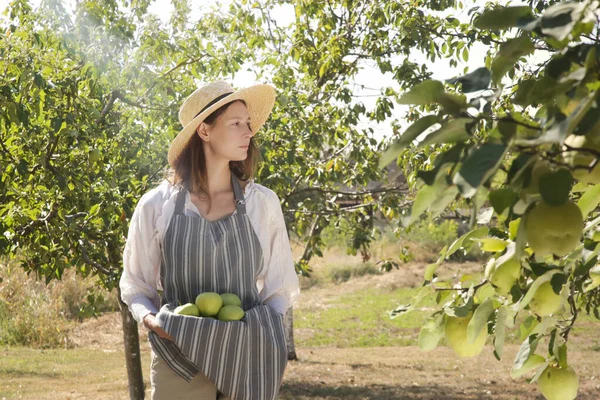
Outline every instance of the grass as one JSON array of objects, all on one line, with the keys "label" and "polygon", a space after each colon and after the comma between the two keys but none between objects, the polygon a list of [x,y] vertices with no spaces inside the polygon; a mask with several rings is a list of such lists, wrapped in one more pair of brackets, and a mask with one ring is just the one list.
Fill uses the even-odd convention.
[{"label": "grass", "polygon": [[[90,398],[99,399],[120,398],[125,399],[128,385],[123,352],[112,350],[108,351],[85,349],[47,349],[43,350],[18,346],[0,348],[0,399],[24,398],[35,399],[67,399]],[[143,352],[142,357],[145,370],[149,368],[149,354]]]},{"label": "grass", "polygon": [[402,318],[390,319],[389,314],[397,305],[408,302],[416,289],[408,288],[399,289],[389,292],[384,292],[371,288],[335,297],[322,308],[309,309],[303,308],[295,312],[295,330],[299,332],[304,330],[307,334],[296,334],[298,346],[368,347],[383,346],[400,346],[413,345],[423,322],[426,317],[424,313],[412,313]]}]

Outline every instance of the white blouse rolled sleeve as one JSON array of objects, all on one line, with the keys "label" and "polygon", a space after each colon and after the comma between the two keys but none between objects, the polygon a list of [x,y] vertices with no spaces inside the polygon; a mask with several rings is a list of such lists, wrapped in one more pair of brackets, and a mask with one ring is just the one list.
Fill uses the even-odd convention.
[{"label": "white blouse rolled sleeve", "polygon": [[[129,307],[136,321],[140,322],[147,313],[156,313],[160,305],[158,290],[162,290],[160,283],[160,271],[161,247],[164,241],[164,235],[173,212],[177,190],[164,180],[160,185],[146,193],[140,200],[133,214],[124,251],[123,264],[124,268],[120,282],[121,298]],[[282,314],[290,307],[299,293],[299,287],[290,245],[279,199],[273,191],[251,181],[246,185],[245,192],[247,214],[263,250],[264,267],[256,282],[260,300]],[[199,216],[199,212],[187,195],[184,214]]]},{"label": "white blouse rolled sleeve", "polygon": [[279,199],[274,192],[263,187],[266,199],[265,203],[267,207],[268,242],[262,248],[268,251],[263,256],[265,264],[264,273],[260,275],[257,284],[262,302],[272,307],[282,315],[293,303],[299,293],[299,285],[288,235]]},{"label": "white blouse rolled sleeve", "polygon": [[123,259],[124,268],[120,282],[121,298],[128,306],[135,320],[141,322],[144,316],[150,313],[157,313],[160,303],[157,287],[157,282],[159,278],[160,264],[160,248],[155,223],[160,211],[156,206],[160,201],[161,193],[155,188],[142,196],[133,213],[128,232],[128,236],[124,250]]}]

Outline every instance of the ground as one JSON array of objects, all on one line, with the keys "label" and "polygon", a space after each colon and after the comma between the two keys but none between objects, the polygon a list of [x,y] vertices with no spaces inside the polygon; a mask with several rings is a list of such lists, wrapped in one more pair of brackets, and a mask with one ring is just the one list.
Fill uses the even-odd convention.
[{"label": "ground", "polygon": [[[431,352],[423,352],[409,340],[404,346],[366,347],[312,346],[310,328],[298,328],[297,361],[289,362],[280,395],[280,399],[312,399],[317,400],[350,399],[354,400],[429,399],[471,400],[480,399],[543,399],[536,385],[527,383],[524,379],[512,380],[508,374],[518,347],[515,343],[507,345],[503,359],[500,363],[493,356],[489,342],[486,350],[476,358],[458,360],[447,347],[441,346]],[[29,399],[128,399],[128,395],[120,314],[108,313],[97,319],[90,319],[81,324],[70,336],[77,348],[44,350],[15,347],[0,348],[0,400],[16,398]],[[388,293],[397,289],[415,287],[420,281],[424,265],[415,264],[384,275],[370,275],[352,279],[337,285],[327,284],[303,290],[298,302],[295,315],[299,319],[306,318],[328,308],[345,296],[351,296],[366,290]],[[575,368],[580,378],[579,400],[600,400],[600,342],[595,334],[598,322],[589,322],[590,326],[574,336],[569,348],[569,361]],[[149,389],[149,350],[145,328],[140,328],[140,335],[144,378]],[[464,265],[463,270],[475,269],[477,265]]]}]

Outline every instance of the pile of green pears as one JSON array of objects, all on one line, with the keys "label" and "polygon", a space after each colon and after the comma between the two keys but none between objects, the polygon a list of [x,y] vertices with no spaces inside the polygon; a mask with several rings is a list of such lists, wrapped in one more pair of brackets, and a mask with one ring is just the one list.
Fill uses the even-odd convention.
[{"label": "pile of green pears", "polygon": [[178,306],[174,311],[175,314],[199,317],[215,318],[221,321],[229,322],[230,321],[239,321],[244,317],[245,313],[242,307],[242,301],[235,293],[225,293],[219,294],[215,292],[204,292],[197,296],[194,303],[188,303]]}]

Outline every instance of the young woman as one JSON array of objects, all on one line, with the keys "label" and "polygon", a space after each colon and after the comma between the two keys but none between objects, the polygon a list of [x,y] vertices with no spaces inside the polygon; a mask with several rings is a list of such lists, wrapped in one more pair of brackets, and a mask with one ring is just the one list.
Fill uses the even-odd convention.
[{"label": "young woman", "polygon": [[[237,91],[219,80],[198,89],[185,100],[179,111],[179,119],[184,127],[169,146],[168,160],[173,172],[170,177],[142,196],[133,214],[124,251],[124,270],[120,282],[121,296],[136,320],[148,328],[148,338],[152,350],[151,373],[152,399],[196,399],[267,400],[276,398],[287,361],[283,315],[300,291],[279,199],[273,191],[253,181],[259,152],[253,137],[269,116],[275,101],[275,90],[269,85],[257,85]],[[235,293],[241,298],[245,316],[241,321],[222,322],[216,319],[174,314],[173,310],[180,304],[194,303],[196,296],[202,292]]]}]

